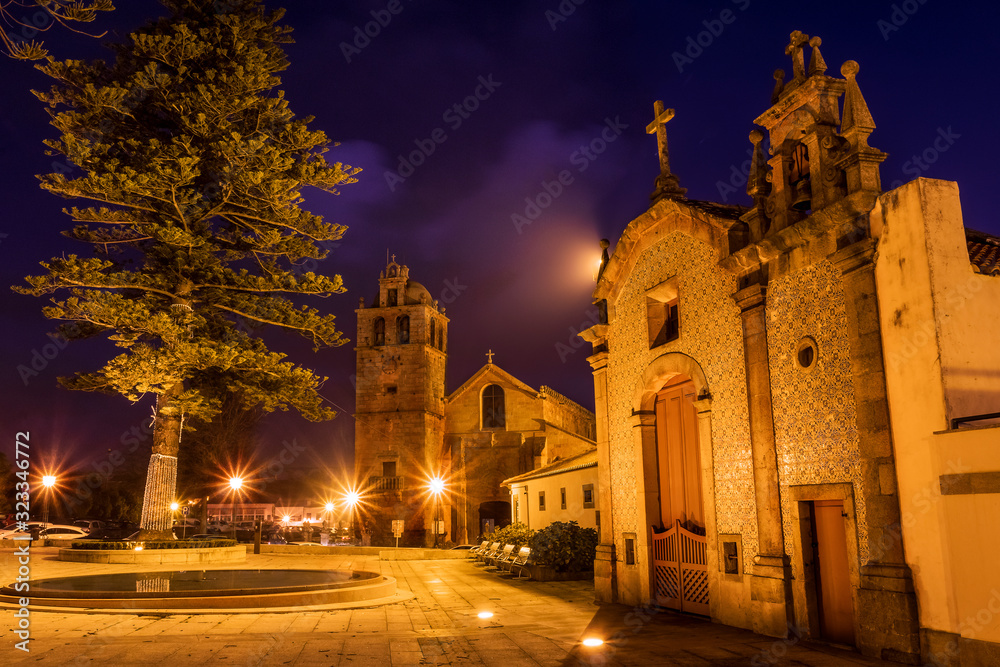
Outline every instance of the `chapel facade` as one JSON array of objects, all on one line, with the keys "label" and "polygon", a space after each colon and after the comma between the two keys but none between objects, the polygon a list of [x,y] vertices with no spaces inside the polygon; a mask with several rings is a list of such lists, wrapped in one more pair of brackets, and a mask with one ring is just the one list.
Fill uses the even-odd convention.
[{"label": "chapel facade", "polygon": [[670,169],[665,124],[674,114],[658,102],[648,132],[657,134],[661,167],[649,209],[626,226],[610,256],[606,250],[593,298],[604,318],[581,335],[592,344],[597,423],[600,531],[594,583],[599,601],[666,606],[777,637],[793,634],[857,647],[863,653],[906,663],[996,664],[1000,642],[1000,572],[985,563],[1000,517],[1000,455],[996,447],[1000,404],[1000,351],[974,323],[976,317],[1000,317],[999,241],[964,229],[956,184],[922,178],[883,194],[879,166],[887,155],[867,143],[876,125],[857,83],[858,64],[849,60],[839,69],[843,78],[827,75],[819,40],[795,31],[785,52],[793,58],[790,81],[778,70],[770,107],[754,121],[748,208],[690,200]]},{"label": "chapel facade", "polygon": [[[493,363],[493,352],[487,353],[487,363],[449,395],[445,390],[449,319],[424,286],[409,278],[409,269],[392,259],[380,275],[378,296],[368,305],[362,300],[357,310],[355,476],[364,501],[359,511],[363,528],[371,534],[373,544],[393,545],[392,521],[404,521],[400,545],[429,546],[446,542],[465,543],[511,522],[513,509],[509,491],[502,486],[504,480],[559,460],[591,451],[596,447],[594,414],[546,386],[534,389]],[[444,488],[435,494],[431,482],[440,479]]]}]

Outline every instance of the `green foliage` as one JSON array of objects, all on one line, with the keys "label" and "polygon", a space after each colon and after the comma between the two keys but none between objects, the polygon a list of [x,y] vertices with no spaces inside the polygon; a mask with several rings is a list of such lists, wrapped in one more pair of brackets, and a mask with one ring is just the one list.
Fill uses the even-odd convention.
[{"label": "green foliage", "polygon": [[575,521],[570,522],[554,522],[545,528],[536,532],[530,543],[533,559],[536,564],[553,568],[560,572],[576,572],[592,570],[598,542],[598,535],[596,529],[579,527]]},{"label": "green foliage", "polygon": [[512,544],[515,546],[515,550],[519,549],[523,546],[528,546],[532,540],[535,532],[526,525],[519,523],[515,523],[496,530],[492,534],[483,537],[491,542],[499,542],[503,545]]},{"label": "green foliage", "polygon": [[110,541],[106,542],[92,541],[72,541],[71,549],[94,550],[133,550],[141,546],[143,550],[172,549],[216,548],[236,546],[237,542],[231,539],[192,540],[126,541]]},{"label": "green foliage", "polygon": [[46,105],[61,138],[47,141],[50,155],[61,155],[83,172],[40,175],[41,187],[59,196],[90,202],[90,206],[65,210],[76,225],[64,234],[88,246],[92,256],[67,255],[41,264],[48,271],[14,290],[38,296],[69,292],[42,311],[47,317],[77,324],[63,329],[72,339],[105,335],[124,351],[100,369],[59,380],[68,388],[120,394],[134,402],[151,393],[158,396],[157,418],[176,430],[181,416],[209,420],[220,410],[225,395],[237,395],[246,407],[267,411],[295,409],[312,421],[334,416],[316,391],[325,378],[287,361],[252,333],[266,323],[306,337],[316,349],[344,344],[333,318],[291,298],[325,297],[344,291],[341,278],[299,271],[302,262],[324,258],[346,229],[302,208],[302,189],[311,186],[335,194],[358,170],[324,159],[329,143],[324,133],[307,128],[312,118],[295,118],[280,88],[278,73],[288,66],[281,44],[290,42],[289,28],[278,25],[283,11],[266,12],[259,0],[163,0],[170,14],[134,32],[127,43],[115,46],[114,62],[48,61],[36,67],[56,81],[49,91],[35,93]]}]

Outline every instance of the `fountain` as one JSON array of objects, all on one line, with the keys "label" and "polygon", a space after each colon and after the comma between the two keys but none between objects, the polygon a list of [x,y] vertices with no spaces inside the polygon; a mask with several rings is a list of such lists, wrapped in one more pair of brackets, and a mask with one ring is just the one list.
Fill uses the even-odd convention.
[{"label": "fountain", "polygon": [[[360,602],[393,596],[396,591],[396,579],[373,572],[354,570],[288,570],[236,569],[232,570],[187,570],[144,573],[120,573],[41,579],[31,581],[30,600],[31,606],[97,609],[120,609],[135,610],[268,608]],[[0,603],[17,605],[24,593],[15,591],[12,584],[0,589]]]}]

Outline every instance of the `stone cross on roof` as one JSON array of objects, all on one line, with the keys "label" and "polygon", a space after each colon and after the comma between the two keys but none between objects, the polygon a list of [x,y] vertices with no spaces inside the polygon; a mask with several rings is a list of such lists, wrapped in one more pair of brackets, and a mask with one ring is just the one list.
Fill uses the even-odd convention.
[{"label": "stone cross on roof", "polygon": [[654,102],[654,120],[646,126],[647,134],[656,134],[661,173],[656,178],[655,189],[650,198],[655,202],[663,197],[674,198],[685,196],[686,189],[680,188],[677,177],[671,172],[666,128],[666,124],[675,116],[675,109],[665,109],[663,101]]},{"label": "stone cross on roof", "polygon": [[805,62],[803,50],[804,45],[809,42],[809,36],[796,29],[790,35],[790,41],[785,50],[786,55],[791,55],[793,64],[793,77],[797,80],[805,77]]},{"label": "stone cross on roof", "polygon": [[488,361],[489,364],[492,364],[492,359],[494,355],[494,354],[491,349],[486,353],[486,354]]}]

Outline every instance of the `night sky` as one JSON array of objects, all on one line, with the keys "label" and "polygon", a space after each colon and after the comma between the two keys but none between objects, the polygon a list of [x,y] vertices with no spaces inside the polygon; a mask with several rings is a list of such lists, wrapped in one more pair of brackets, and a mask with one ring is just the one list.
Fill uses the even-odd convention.
[{"label": "night sky", "polygon": [[[673,169],[691,198],[749,205],[739,173],[748,156],[751,121],[768,108],[775,68],[792,69],[784,50],[793,29],[821,36],[830,76],[849,58],[860,62],[859,84],[878,126],[869,143],[889,154],[881,173],[886,190],[920,175],[959,182],[966,226],[1000,235],[993,176],[1000,143],[995,106],[998,96],[994,32],[1000,9],[978,2],[975,9],[933,0],[900,2],[784,3],[743,0],[713,3],[565,1],[472,3],[414,0],[338,3],[284,0],[296,42],[287,49],[292,66],[281,76],[291,108],[341,144],[327,158],[363,168],[358,181],[336,196],[307,190],[307,208],[350,229],[317,271],[342,274],[348,292],[313,304],[337,315],[340,328],[353,341],[359,296],[371,302],[388,251],[446,305],[451,324],[447,391],[452,391],[484,364],[488,348],[496,352],[495,363],[535,388],[545,384],[592,409],[593,389],[586,347],[573,334],[592,324],[592,272],[602,236],[614,243],[627,223],[646,208],[658,168],[655,140],[644,133],[658,98],[677,111],[668,128]],[[16,431],[31,430],[34,457],[82,459],[119,447],[123,433],[149,420],[151,401],[131,406],[124,398],[62,391],[56,377],[99,367],[116,349],[99,339],[70,343],[25,383],[19,373],[48,342],[58,323],[42,318],[43,299],[18,295],[8,290],[55,254],[87,251],[58,234],[72,223],[60,210],[69,203],[39,189],[35,175],[51,171],[41,141],[58,136],[30,89],[48,88],[49,81],[28,63],[1,59],[0,257],[3,340],[0,364],[0,432],[10,457]],[[293,415],[272,415],[262,426],[264,448],[273,451],[292,438],[328,466],[353,456],[353,343],[314,354],[306,341],[286,334],[267,335],[272,347],[329,378],[321,393],[343,411],[335,421],[315,425]],[[116,41],[163,8],[150,0],[119,0],[119,9],[88,27]],[[44,36],[50,51],[58,58],[101,57],[101,42],[56,27]],[[529,225],[513,221],[565,170],[572,178]],[[412,172],[399,161],[424,147]],[[375,30],[373,11],[387,24]],[[374,37],[356,38],[366,25]]]}]

